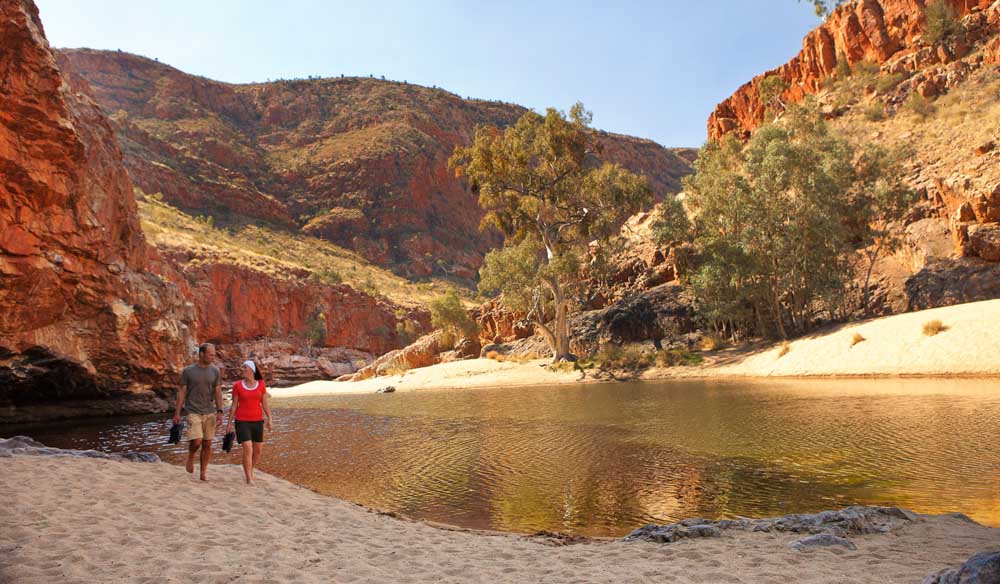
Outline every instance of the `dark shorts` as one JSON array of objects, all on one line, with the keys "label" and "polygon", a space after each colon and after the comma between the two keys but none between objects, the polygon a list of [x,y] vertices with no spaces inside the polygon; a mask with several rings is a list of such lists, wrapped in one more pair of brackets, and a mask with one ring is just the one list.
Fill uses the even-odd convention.
[{"label": "dark shorts", "polygon": [[242,444],[248,440],[253,442],[262,443],[264,435],[264,421],[253,422],[239,421],[235,421],[235,430],[238,444]]}]

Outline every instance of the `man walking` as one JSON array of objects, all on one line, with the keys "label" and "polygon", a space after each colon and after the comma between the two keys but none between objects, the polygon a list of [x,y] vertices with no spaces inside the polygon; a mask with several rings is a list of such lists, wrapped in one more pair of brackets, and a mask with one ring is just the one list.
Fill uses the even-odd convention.
[{"label": "man walking", "polygon": [[173,420],[175,424],[180,423],[182,407],[186,414],[185,440],[189,441],[189,451],[186,466],[186,471],[193,474],[195,458],[200,448],[200,480],[207,481],[207,469],[211,456],[211,443],[218,427],[222,425],[223,414],[221,384],[221,375],[219,369],[212,364],[215,358],[215,347],[210,342],[200,345],[198,363],[186,367],[182,372]]}]

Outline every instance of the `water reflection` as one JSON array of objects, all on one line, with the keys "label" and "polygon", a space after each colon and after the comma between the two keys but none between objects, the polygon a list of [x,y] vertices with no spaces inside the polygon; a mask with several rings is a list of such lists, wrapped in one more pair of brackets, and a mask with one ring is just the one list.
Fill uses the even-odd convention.
[{"label": "water reflection", "polygon": [[[276,400],[277,426],[261,468],[326,494],[410,516],[463,526],[527,532],[542,529],[594,535],[619,535],[645,522],[666,522],[692,516],[721,517],[770,515],[818,510],[854,503],[902,505],[923,512],[962,511],[987,524],[1000,525],[1000,480],[996,471],[1000,455],[991,447],[1000,437],[1000,382],[993,380],[789,381],[761,383],[679,382],[409,393]],[[53,446],[154,451],[170,461],[182,461],[184,448],[165,445],[169,422],[163,416],[123,420],[52,425],[42,428],[1,428],[0,433],[25,432]],[[236,453],[218,459],[236,464]]]}]

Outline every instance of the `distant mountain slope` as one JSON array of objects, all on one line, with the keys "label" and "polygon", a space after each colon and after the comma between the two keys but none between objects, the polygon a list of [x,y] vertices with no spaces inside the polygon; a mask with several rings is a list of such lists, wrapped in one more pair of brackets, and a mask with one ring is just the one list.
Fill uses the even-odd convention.
[{"label": "distant mountain slope", "polygon": [[[125,53],[81,49],[59,51],[60,66],[88,83],[92,93],[114,122],[133,183],[149,193],[161,192],[165,200],[189,212],[209,214],[221,220],[259,220],[329,240],[355,251],[372,262],[392,267],[406,276],[453,275],[473,279],[485,252],[499,243],[497,235],[479,232],[480,211],[475,196],[448,170],[446,162],[455,145],[470,141],[476,124],[510,125],[527,110],[517,105],[462,98],[442,90],[368,78],[311,79],[235,85],[193,76],[152,60]],[[601,132],[606,158],[648,176],[658,197],[679,190],[679,179],[690,171],[693,149],[666,149],[651,141]]]}]

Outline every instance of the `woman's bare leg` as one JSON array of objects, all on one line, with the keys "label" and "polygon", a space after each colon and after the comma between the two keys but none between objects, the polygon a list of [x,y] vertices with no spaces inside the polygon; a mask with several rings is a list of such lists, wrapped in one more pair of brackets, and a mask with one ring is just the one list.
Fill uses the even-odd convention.
[{"label": "woman's bare leg", "polygon": [[244,470],[246,482],[248,484],[253,484],[253,443],[248,440],[241,444],[242,454],[242,465]]},{"label": "woman's bare leg", "polygon": [[253,467],[256,468],[258,467],[262,452],[263,443],[259,442],[253,442]]}]

